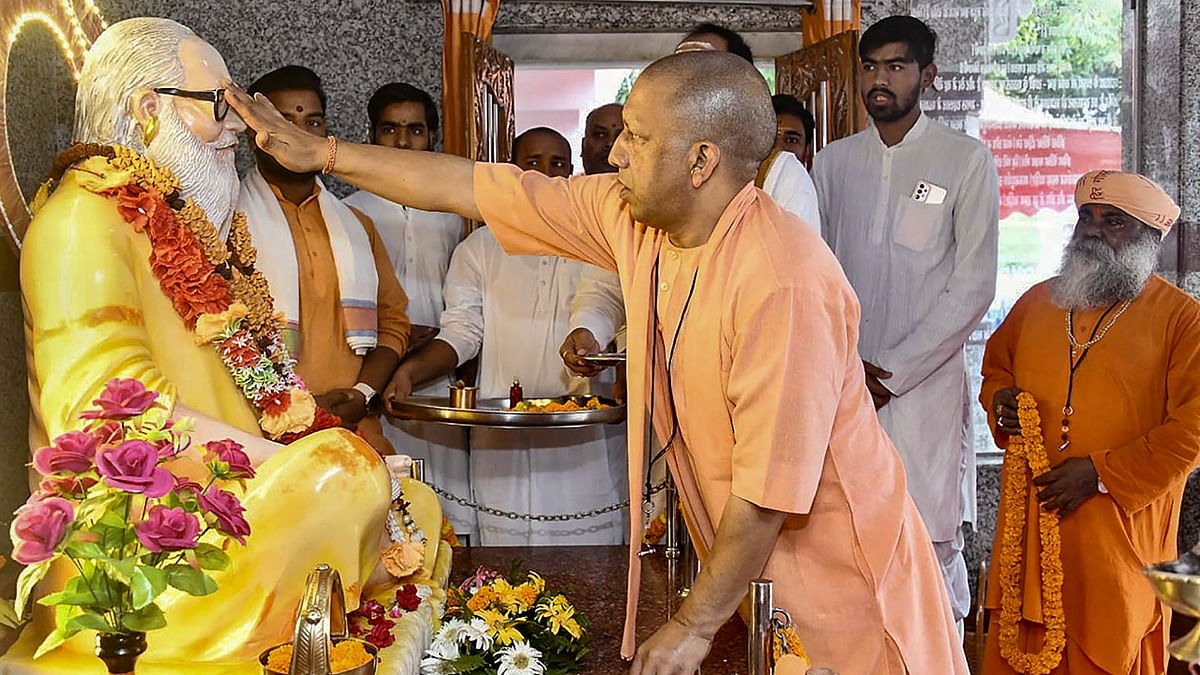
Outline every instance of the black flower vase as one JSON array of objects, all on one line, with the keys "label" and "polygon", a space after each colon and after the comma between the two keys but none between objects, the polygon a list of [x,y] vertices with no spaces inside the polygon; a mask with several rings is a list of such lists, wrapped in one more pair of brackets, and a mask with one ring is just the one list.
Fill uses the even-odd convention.
[{"label": "black flower vase", "polygon": [[95,655],[106,664],[109,673],[115,675],[132,675],[135,671],[136,662],[139,656],[144,653],[147,647],[145,632],[136,632],[132,633],[97,633]]}]

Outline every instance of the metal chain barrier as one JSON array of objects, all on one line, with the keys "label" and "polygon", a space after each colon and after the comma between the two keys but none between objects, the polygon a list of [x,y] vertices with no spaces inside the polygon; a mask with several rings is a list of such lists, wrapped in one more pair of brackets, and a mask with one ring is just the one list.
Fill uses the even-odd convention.
[{"label": "metal chain barrier", "polygon": [[[431,483],[426,483],[435,493],[444,498],[463,506],[493,516],[513,520],[544,522],[563,522],[577,520],[582,520],[618,511],[631,505],[629,499],[613,504],[587,511],[565,514],[534,514],[511,512],[498,509],[481,504],[448,492]],[[666,488],[669,479],[665,479],[653,487],[648,496],[656,494]]]}]

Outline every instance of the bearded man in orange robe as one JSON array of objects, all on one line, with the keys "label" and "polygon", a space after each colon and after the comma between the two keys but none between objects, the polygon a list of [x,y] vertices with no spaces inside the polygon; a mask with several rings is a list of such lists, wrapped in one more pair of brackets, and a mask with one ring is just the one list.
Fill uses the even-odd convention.
[{"label": "bearded man in orange robe", "polygon": [[[1170,614],[1139,573],[1144,565],[1176,557],[1176,540],[1184,482],[1200,456],[1200,303],[1155,274],[1161,241],[1179,216],[1179,206],[1156,184],[1135,174],[1099,170],[1082,176],[1075,190],[1078,220],[1057,277],[1036,286],[1022,296],[986,347],[981,394],[998,446],[1008,448],[1010,437],[1020,433],[1016,396],[1024,391],[1036,399],[1050,471],[1033,480],[1015,502],[1025,521],[1015,597],[1022,603],[1015,638],[1002,639],[998,623],[1003,592],[1001,575],[993,572],[985,604],[993,611],[984,672],[993,675],[1022,672],[1011,665],[1019,653],[1039,653],[1058,612],[1042,593],[1043,564],[1037,522],[1038,509],[1056,512],[1060,518],[1062,578],[1061,590],[1066,639],[1054,674],[1159,674],[1165,671]],[[1015,505],[1002,501],[993,552],[993,569],[1000,568],[1005,523]],[[1005,481],[1013,470],[1025,467],[1006,458]]]}]

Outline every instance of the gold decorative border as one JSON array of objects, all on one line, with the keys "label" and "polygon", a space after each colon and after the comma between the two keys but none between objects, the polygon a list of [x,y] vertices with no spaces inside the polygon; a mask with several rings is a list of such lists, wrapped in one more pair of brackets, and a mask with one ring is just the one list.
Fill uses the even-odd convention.
[{"label": "gold decorative border", "polygon": [[86,51],[107,25],[94,0],[3,0],[0,4],[0,216],[6,240],[19,253],[22,238],[31,218],[26,199],[19,186],[8,141],[9,129],[6,104],[9,58],[12,47],[26,26],[36,24],[47,28],[57,39],[61,54],[68,66],[73,78],[77,83]]}]

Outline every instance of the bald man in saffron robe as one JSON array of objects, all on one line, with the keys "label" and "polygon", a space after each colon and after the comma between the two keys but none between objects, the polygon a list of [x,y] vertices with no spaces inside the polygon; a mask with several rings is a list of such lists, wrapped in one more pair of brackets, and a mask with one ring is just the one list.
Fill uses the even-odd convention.
[{"label": "bald man in saffron robe", "polygon": [[[695,673],[711,646],[711,638],[744,600],[750,579],[763,575],[774,579],[776,604],[788,608],[813,662],[846,674],[967,675],[933,546],[907,490],[902,463],[874,414],[857,349],[859,307],[853,291],[819,235],[752,185],[758,166],[773,146],[775,119],[766,84],[751,64],[723,52],[692,52],[665,57],[642,72],[624,108],[625,126],[610,155],[619,173],[563,179],[450,157],[344,143],[336,153],[332,173],[394,201],[484,220],[508,253],[568,256],[619,272],[629,321],[628,371],[630,492],[634,505],[641,501],[647,410],[668,457],[704,568],[680,610],[634,653],[634,623],[640,566],[636,541],[631,549],[623,656],[634,659],[631,675]],[[330,161],[327,146],[282,124],[273,109],[231,87],[230,97],[263,148],[293,170],[317,169]]]},{"label": "bald man in saffron robe", "polygon": [[[991,675],[1017,673],[1001,650],[998,622],[1002,591],[998,570],[1006,518],[1025,518],[1019,585],[1022,606],[1015,648],[1030,654],[1041,651],[1047,617],[1041,586],[1036,511],[1040,508],[1059,513],[1066,643],[1055,675],[1149,675],[1165,673],[1170,614],[1141,575],[1142,566],[1176,557],[1176,540],[1184,482],[1200,458],[1200,303],[1155,274],[1161,241],[1178,217],[1179,209],[1160,187],[1136,174],[1102,171],[1083,175],[1076,187],[1077,223],[1057,276],[1036,286],[1022,296],[988,343],[984,360],[981,399],[988,411],[997,446],[1007,449],[1010,435],[1020,434],[1015,395],[1026,391],[1036,400],[1051,471],[1030,482],[1015,514],[1001,503],[986,604],[992,610],[984,673]],[[1005,478],[1020,465],[1005,459]]]}]

